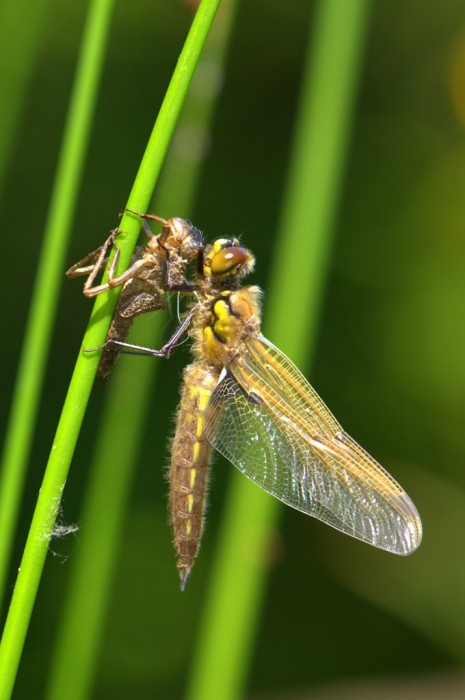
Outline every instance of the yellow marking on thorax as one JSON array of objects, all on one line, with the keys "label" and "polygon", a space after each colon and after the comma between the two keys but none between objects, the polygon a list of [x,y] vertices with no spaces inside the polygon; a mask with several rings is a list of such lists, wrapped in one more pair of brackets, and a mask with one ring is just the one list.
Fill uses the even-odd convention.
[{"label": "yellow marking on thorax", "polygon": [[213,306],[213,327],[216,335],[229,342],[233,339],[237,332],[236,327],[236,319],[231,312],[229,305],[222,299],[218,299]]},{"label": "yellow marking on thorax", "polygon": [[206,326],[203,331],[205,340],[207,347],[211,347],[218,343],[218,341],[215,337],[212,329],[210,326]]},{"label": "yellow marking on thorax", "polygon": [[186,534],[188,537],[191,533],[192,527],[191,521],[190,519],[186,521]]},{"label": "yellow marking on thorax", "polygon": [[220,299],[221,300],[216,301],[213,308],[214,313],[217,318],[221,320],[225,319],[231,315],[229,306],[224,300]]}]

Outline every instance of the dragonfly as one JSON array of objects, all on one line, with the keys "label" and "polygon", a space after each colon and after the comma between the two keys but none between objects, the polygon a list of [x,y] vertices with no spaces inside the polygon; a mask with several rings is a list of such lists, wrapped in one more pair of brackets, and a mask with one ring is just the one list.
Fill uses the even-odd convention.
[{"label": "dragonfly", "polygon": [[261,334],[261,290],[256,286],[242,286],[241,280],[254,269],[253,254],[235,238],[217,240],[199,252],[199,276],[191,292],[190,307],[182,323],[161,350],[109,340],[125,352],[168,358],[185,333],[191,336],[194,361],[185,368],[171,454],[169,503],[177,561],[182,591],[186,587],[199,549],[205,518],[207,484],[213,449],[220,453],[253,482],[284,503],[370,545],[401,555],[411,554],[420,544],[423,532],[420,517],[411,499],[393,477],[351,437],[347,434],[293,362]]},{"label": "dragonfly", "polygon": [[[71,267],[66,273],[69,279],[87,275],[83,290],[84,295],[90,299],[119,286],[123,286],[106,340],[125,341],[135,317],[150,312],[166,308],[165,292],[174,291],[190,291],[190,285],[186,278],[187,267],[198,255],[204,244],[202,234],[189,220],[176,217],[167,220],[154,214],[144,214],[130,210],[125,210],[142,219],[143,229],[148,241],[145,246],[136,246],[128,269],[118,276],[115,271],[120,257],[120,249],[117,243],[117,237],[121,232],[119,228],[113,229],[102,246],[90,253]],[[96,376],[105,384],[121,350],[116,344],[108,342],[102,354]],[[103,272],[113,249],[115,253],[110,264],[107,281],[101,284],[95,284],[98,274]],[[155,236],[147,223],[148,219],[162,224],[162,232]]]}]

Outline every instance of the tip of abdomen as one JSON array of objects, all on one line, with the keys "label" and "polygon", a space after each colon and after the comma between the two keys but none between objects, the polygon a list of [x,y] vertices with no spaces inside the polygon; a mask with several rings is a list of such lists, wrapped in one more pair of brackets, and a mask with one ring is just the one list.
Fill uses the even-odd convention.
[{"label": "tip of abdomen", "polygon": [[181,591],[185,592],[184,591],[186,587],[190,577],[191,573],[191,567],[183,567],[179,569]]}]

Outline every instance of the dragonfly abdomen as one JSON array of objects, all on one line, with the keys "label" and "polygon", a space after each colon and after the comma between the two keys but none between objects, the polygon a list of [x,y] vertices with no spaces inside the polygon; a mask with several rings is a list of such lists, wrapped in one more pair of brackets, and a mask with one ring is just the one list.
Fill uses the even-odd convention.
[{"label": "dragonfly abdomen", "polygon": [[184,383],[177,417],[175,434],[172,446],[172,457],[170,473],[170,507],[175,549],[178,557],[178,567],[183,591],[186,585],[199,548],[203,527],[206,505],[208,476],[211,448],[204,436],[204,416],[210,397],[218,382],[218,374],[199,362],[188,366],[184,373]]}]

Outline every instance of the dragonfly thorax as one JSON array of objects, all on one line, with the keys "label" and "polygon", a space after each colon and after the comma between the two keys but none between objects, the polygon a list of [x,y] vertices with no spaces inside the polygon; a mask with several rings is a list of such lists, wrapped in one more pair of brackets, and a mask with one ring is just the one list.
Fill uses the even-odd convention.
[{"label": "dragonfly thorax", "polygon": [[245,337],[256,336],[260,331],[260,291],[258,287],[251,286],[233,290],[224,290],[215,294],[210,294],[204,299],[205,303],[199,304],[197,317],[194,321],[194,336],[197,342],[194,347],[194,354],[199,358],[203,358],[210,366],[223,367],[228,367],[242,351]]}]

